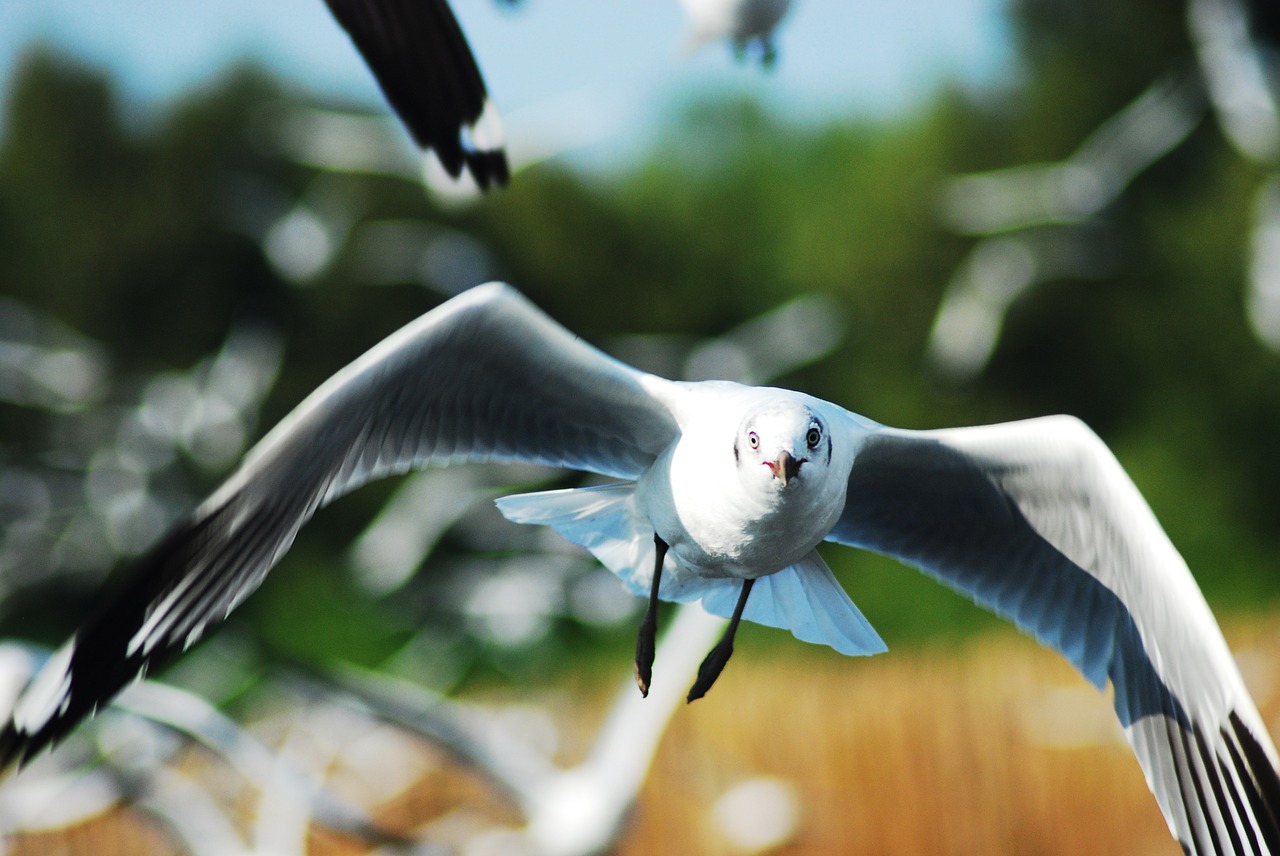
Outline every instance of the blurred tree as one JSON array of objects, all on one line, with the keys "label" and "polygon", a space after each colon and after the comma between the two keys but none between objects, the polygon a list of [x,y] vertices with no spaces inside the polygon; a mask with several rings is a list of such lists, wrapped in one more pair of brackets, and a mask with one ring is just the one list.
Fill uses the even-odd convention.
[{"label": "blurred tree", "polygon": [[116,343],[113,356],[125,365],[160,365],[193,360],[215,348],[224,335],[229,316],[249,298],[270,293],[274,284],[254,247],[242,237],[214,227],[219,188],[240,163],[255,160],[237,115],[267,90],[265,81],[247,74],[222,92],[166,118],[164,126],[144,133],[127,128],[107,82],[94,73],[39,52],[22,65],[11,85],[9,127],[0,154],[0,194],[4,223],[0,231],[0,274],[8,294],[50,310],[87,335]]}]

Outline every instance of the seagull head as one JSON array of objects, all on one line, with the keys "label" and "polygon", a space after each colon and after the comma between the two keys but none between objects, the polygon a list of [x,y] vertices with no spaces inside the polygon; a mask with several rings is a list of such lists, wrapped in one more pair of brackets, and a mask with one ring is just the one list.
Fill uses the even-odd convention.
[{"label": "seagull head", "polygon": [[735,439],[734,454],[740,472],[747,480],[765,483],[775,489],[794,489],[810,477],[816,468],[825,468],[831,457],[831,442],[827,426],[822,418],[803,402],[784,400],[773,401],[749,412],[740,427]]}]

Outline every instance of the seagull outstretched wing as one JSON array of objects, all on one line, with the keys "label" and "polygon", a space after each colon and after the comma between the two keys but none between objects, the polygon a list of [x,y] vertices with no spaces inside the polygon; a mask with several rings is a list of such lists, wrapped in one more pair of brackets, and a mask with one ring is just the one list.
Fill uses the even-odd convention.
[{"label": "seagull outstretched wing", "polygon": [[483,79],[472,52],[447,0],[325,0],[335,18],[344,28],[374,74],[383,93],[419,145],[433,150],[449,174],[457,178],[466,167],[481,188],[507,183],[509,171],[497,116],[489,103]]},{"label": "seagull outstretched wing", "polygon": [[850,474],[846,508],[828,539],[889,554],[924,570],[1058,650],[1098,687],[1113,683],[1115,709],[1173,835],[1189,854],[1280,854],[1280,788],[1275,751],[1215,621],[1187,567],[1139,493],[1105,445],[1084,424],[1067,416],[985,427],[919,432],[884,429],[865,440]]},{"label": "seagull outstretched wing", "polygon": [[253,592],[317,508],[370,480],[427,465],[483,460],[521,460],[634,479],[678,436],[675,421],[651,393],[666,394],[674,384],[623,365],[576,338],[507,286],[492,283],[456,297],[392,335],[318,388],[260,442],[231,477],[145,557],[97,613],[53,658],[24,694],[0,737],[0,767],[26,759],[60,738],[136,677],[180,654]]}]

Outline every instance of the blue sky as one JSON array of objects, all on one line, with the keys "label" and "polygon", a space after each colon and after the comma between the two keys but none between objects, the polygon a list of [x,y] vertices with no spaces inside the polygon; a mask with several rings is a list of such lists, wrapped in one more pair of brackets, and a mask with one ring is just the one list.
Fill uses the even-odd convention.
[{"label": "blue sky", "polygon": [[[500,9],[492,0],[455,0],[453,5],[479,58],[492,96],[514,138],[523,127],[584,125],[583,139],[629,138],[638,142],[653,131],[663,110],[699,91],[717,87],[756,94],[782,113],[813,120],[853,113],[889,114],[910,107],[945,79],[975,87],[999,85],[1014,73],[1002,0],[797,0],[779,35],[780,62],[772,74],[736,64],[723,45],[711,45],[689,58],[680,51],[686,28],[677,0],[526,0],[515,10]],[[210,80],[229,63],[246,57],[259,60],[305,88],[380,106],[375,83],[320,0],[6,0],[0,6],[0,80],[7,80],[17,58],[31,43],[44,40],[115,74],[131,107],[142,116],[176,93]]]}]

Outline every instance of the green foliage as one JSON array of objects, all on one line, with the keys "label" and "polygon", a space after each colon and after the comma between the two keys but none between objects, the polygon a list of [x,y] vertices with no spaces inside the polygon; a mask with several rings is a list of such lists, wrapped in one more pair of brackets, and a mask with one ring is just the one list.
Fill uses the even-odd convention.
[{"label": "green foliage", "polygon": [[1040,146],[1026,145],[1021,159],[1054,160],[1067,154],[1076,142],[1173,65],[1191,61],[1183,6],[1159,0],[1135,0],[1121,4],[1095,0],[1076,0],[1067,4],[1058,0],[1013,0],[1013,16],[1025,66],[1029,69],[1026,97],[1019,101],[1021,129],[1032,129]]},{"label": "green foliage", "polygon": [[246,300],[261,301],[274,287],[258,253],[242,236],[217,227],[221,192],[241,163],[255,159],[243,136],[248,105],[261,102],[270,88],[259,76],[245,74],[174,112],[160,127],[144,134],[127,129],[108,83],[94,73],[45,54],[36,54],[21,68],[12,84],[8,130],[0,155],[0,273],[5,293],[47,310],[88,335],[112,343],[114,357],[126,365],[160,365],[190,362],[217,346],[225,332],[229,315]]}]

